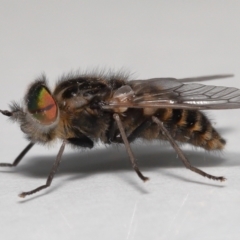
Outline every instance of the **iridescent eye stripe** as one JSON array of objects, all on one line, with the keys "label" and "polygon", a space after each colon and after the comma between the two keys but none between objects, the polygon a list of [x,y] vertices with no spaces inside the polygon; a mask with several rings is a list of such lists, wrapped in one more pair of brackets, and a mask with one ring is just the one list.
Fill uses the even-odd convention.
[{"label": "iridescent eye stripe", "polygon": [[41,122],[41,123],[46,124],[52,123],[56,118],[57,114],[57,109],[56,104],[53,98],[46,88],[42,86],[39,86],[36,90],[35,88],[33,92],[29,97],[28,108],[29,112],[33,114],[33,116]]}]

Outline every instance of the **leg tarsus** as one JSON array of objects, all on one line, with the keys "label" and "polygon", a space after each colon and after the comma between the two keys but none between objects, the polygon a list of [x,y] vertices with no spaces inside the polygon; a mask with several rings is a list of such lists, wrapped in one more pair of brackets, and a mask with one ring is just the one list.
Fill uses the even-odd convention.
[{"label": "leg tarsus", "polygon": [[36,143],[30,142],[17,157],[14,161],[13,163],[0,163],[0,167],[12,167],[17,166],[22,159],[26,154],[34,145]]},{"label": "leg tarsus", "polygon": [[61,158],[65,147],[66,141],[63,141],[63,142],[59,151],[53,165],[51,170],[49,174],[45,185],[43,185],[37,188],[27,192],[23,192],[19,194],[19,197],[23,198],[28,195],[31,195],[37,192],[50,186],[55,175],[55,174],[57,171],[61,162]]},{"label": "leg tarsus", "polygon": [[50,186],[51,185],[44,184],[46,185],[43,185],[31,191],[25,192],[20,193],[18,196],[22,198],[25,198],[26,195],[30,195],[35,193]]}]

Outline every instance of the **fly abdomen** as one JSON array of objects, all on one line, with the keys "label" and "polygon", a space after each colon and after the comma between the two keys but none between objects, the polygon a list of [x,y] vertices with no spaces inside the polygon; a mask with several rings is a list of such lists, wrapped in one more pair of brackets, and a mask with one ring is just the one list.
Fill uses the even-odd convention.
[{"label": "fly abdomen", "polygon": [[[207,150],[213,150],[222,149],[226,143],[224,139],[220,135],[213,127],[211,123],[205,115],[201,112],[192,110],[178,109],[163,109],[157,114],[159,119],[163,122],[174,139],[181,142],[188,143],[192,144],[192,145],[201,147]],[[160,132],[160,138],[165,139],[165,138]]]}]

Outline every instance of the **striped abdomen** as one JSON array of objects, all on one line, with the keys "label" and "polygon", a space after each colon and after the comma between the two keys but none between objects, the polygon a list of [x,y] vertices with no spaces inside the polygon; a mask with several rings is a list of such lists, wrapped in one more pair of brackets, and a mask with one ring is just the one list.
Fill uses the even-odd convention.
[{"label": "striped abdomen", "polygon": [[[171,109],[159,109],[154,115],[156,116],[163,122],[170,133],[175,140],[185,143],[189,143],[195,146],[201,147],[207,150],[213,150],[222,149],[226,142],[212,126],[211,122],[208,119],[203,113],[195,110]],[[162,139],[166,140],[165,136],[161,133],[157,136]]]},{"label": "striped abdomen", "polygon": [[159,115],[159,119],[166,124],[166,126],[175,140],[182,142],[187,142],[192,144],[196,146],[202,147],[208,150],[222,149],[226,143],[225,141],[212,126],[212,125],[205,115],[201,112],[192,110],[176,109],[163,109],[162,114]]}]

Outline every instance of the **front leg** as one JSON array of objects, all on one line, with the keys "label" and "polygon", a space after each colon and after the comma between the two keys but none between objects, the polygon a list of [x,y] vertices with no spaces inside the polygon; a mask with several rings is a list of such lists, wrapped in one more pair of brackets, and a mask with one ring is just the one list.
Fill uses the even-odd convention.
[{"label": "front leg", "polygon": [[[19,163],[30,149],[33,147],[35,143],[34,142],[30,142],[22,151],[16,158],[13,162],[14,163],[0,163],[0,167],[13,167],[18,165]],[[0,114],[1,113],[6,116],[10,117],[14,115],[15,112],[11,112],[7,110],[0,110]]]},{"label": "front leg", "polygon": [[22,150],[22,151],[16,158],[13,162],[14,163],[0,163],[0,167],[13,167],[18,165],[19,163],[30,149],[34,146],[35,143],[31,142]]},{"label": "front leg", "polygon": [[60,165],[65,146],[66,142],[65,140],[64,140],[59,151],[54,163],[50,172],[47,179],[46,184],[39,187],[33,190],[26,192],[22,192],[20,195],[19,193],[19,197],[23,198],[28,195],[31,195],[37,192],[50,186],[55,175]]}]

